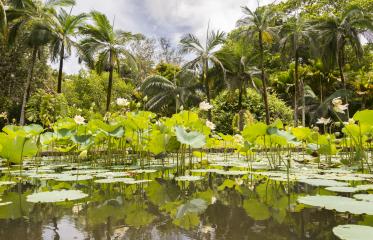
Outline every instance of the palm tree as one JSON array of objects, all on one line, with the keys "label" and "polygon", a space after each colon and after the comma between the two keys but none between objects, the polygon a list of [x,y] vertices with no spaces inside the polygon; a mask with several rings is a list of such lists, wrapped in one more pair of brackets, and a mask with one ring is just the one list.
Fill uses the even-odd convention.
[{"label": "palm tree", "polygon": [[[201,73],[201,78],[204,85],[206,97],[209,104],[211,100],[210,94],[210,90],[208,74],[209,67],[213,66],[217,66],[221,68],[225,75],[225,69],[222,63],[215,54],[219,51],[219,46],[224,43],[225,36],[224,32],[216,31],[218,32],[212,31],[210,32],[208,28],[205,42],[204,46],[201,42],[195,35],[189,34],[183,37],[180,42],[181,48],[182,53],[192,53],[196,56],[194,59],[185,64],[184,68],[194,69],[198,69]],[[208,119],[211,120],[211,111],[208,111]]]},{"label": "palm tree", "polygon": [[20,29],[25,29],[27,34],[26,39],[26,45],[32,50],[30,67],[27,79],[25,83],[25,87],[24,91],[20,117],[20,125],[25,125],[25,110],[30,93],[32,78],[33,80],[34,69],[37,59],[37,57],[42,49],[50,40],[50,35],[48,23],[55,12],[55,7],[71,6],[71,5],[75,4],[75,0],[48,0],[44,2],[33,0],[16,0],[14,1],[10,1],[12,7],[7,11],[8,23],[9,27],[8,40],[10,45],[14,43],[16,40],[17,35]]},{"label": "palm tree", "polygon": [[308,32],[307,24],[300,15],[296,16],[296,17],[289,19],[281,26],[280,34],[281,38],[279,44],[280,42],[281,51],[283,55],[289,55],[295,61],[294,72],[294,126],[298,126],[298,96],[301,95],[302,103],[302,125],[305,126],[305,117],[304,86],[303,81],[299,82],[299,72],[300,56],[300,52],[302,48],[306,48],[307,44],[313,44],[310,30]]},{"label": "palm tree", "polygon": [[[362,56],[363,50],[360,37],[359,35],[367,30],[373,30],[373,21],[371,17],[363,12],[360,8],[354,7],[344,12],[339,16],[335,15],[329,15],[328,17],[320,19],[311,29],[319,36],[319,40],[324,44],[323,54],[323,58],[328,65],[332,66],[337,65],[344,91],[347,91],[346,81],[343,70],[345,62],[345,47],[349,44],[357,56]],[[347,93],[345,99],[347,104],[348,102]],[[349,119],[349,112],[347,109],[347,116]]]},{"label": "palm tree", "polygon": [[58,94],[62,92],[62,78],[64,62],[64,59],[70,56],[72,47],[75,45],[74,39],[78,33],[78,28],[81,27],[87,16],[86,14],[72,15],[68,13],[62,8],[59,13],[54,15],[50,23],[50,30],[52,35],[51,46],[51,57],[53,62],[59,61],[58,83],[57,90]]},{"label": "palm tree", "polygon": [[270,125],[270,115],[268,102],[267,83],[265,74],[264,59],[264,46],[266,42],[271,42],[276,35],[275,29],[276,28],[272,27],[275,19],[275,15],[270,8],[266,7],[262,7],[258,8],[254,11],[252,11],[247,7],[242,7],[243,12],[246,16],[238,21],[237,26],[242,27],[242,31],[248,36],[252,38],[256,37],[259,48],[259,66],[261,70],[262,92],[263,99],[265,107],[266,117],[266,123]]},{"label": "palm tree", "polygon": [[0,43],[5,41],[4,40],[6,39],[8,26],[7,21],[6,10],[5,3],[3,3],[3,0],[0,0]]},{"label": "palm tree", "polygon": [[81,28],[81,33],[86,37],[81,40],[79,50],[82,60],[86,62],[90,68],[94,68],[99,74],[105,71],[109,71],[106,111],[110,111],[111,96],[113,81],[113,74],[115,67],[119,73],[121,60],[125,59],[129,61],[136,62],[134,57],[126,48],[126,44],[133,40],[138,40],[143,38],[143,36],[139,34],[134,35],[130,32],[118,31],[114,31],[114,26],[109,21],[105,15],[96,11],[90,13],[94,24],[88,24]]},{"label": "palm tree", "polygon": [[196,103],[200,100],[196,92],[199,88],[199,84],[193,72],[189,70],[175,72],[173,80],[170,80],[165,77],[159,75],[155,75],[147,77],[144,81],[141,86],[141,90],[145,95],[149,97],[149,101],[145,105],[147,109],[152,110],[159,110],[167,108],[170,108],[170,106],[175,105],[175,112],[177,113],[180,106],[187,107],[190,103],[194,102]]}]

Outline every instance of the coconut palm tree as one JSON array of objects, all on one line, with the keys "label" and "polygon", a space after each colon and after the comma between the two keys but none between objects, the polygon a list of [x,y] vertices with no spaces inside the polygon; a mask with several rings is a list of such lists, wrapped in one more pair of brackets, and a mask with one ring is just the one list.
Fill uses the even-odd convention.
[{"label": "coconut palm tree", "polygon": [[75,4],[75,0],[48,0],[44,2],[33,0],[15,0],[10,2],[12,7],[7,11],[8,23],[9,26],[8,41],[10,45],[16,41],[17,35],[20,29],[24,29],[26,33],[26,44],[32,51],[30,63],[30,67],[24,90],[23,98],[20,117],[20,124],[24,126],[25,120],[25,110],[30,93],[32,78],[33,80],[34,69],[37,59],[37,57],[42,49],[50,40],[50,33],[48,24],[52,16],[55,12],[56,7],[70,6]]},{"label": "coconut palm tree", "polygon": [[174,73],[174,77],[171,81],[165,77],[159,75],[155,75],[147,77],[144,81],[141,86],[141,90],[149,99],[145,106],[148,110],[159,110],[167,108],[173,108],[170,106],[175,105],[176,114],[181,106],[186,107],[193,102],[197,104],[200,100],[196,91],[200,89],[200,85],[197,80],[194,73],[189,70],[182,70]]},{"label": "coconut palm tree", "polygon": [[[216,31],[218,32],[212,31],[210,32],[208,28],[204,45],[194,34],[188,34],[181,39],[180,44],[182,53],[190,53],[194,54],[195,58],[185,64],[184,68],[191,69],[197,69],[201,74],[201,78],[204,85],[206,97],[209,103],[211,99],[210,94],[210,90],[208,74],[209,68],[213,66],[217,66],[222,69],[225,75],[225,69],[222,63],[218,58],[216,54],[220,46],[224,43],[225,37],[225,32]],[[208,119],[211,120],[211,112],[209,109],[208,114]]]},{"label": "coconut palm tree", "polygon": [[80,42],[80,46],[78,50],[81,56],[81,60],[86,62],[89,67],[95,69],[99,74],[105,71],[109,72],[107,95],[106,111],[110,111],[111,96],[113,81],[113,75],[115,68],[119,72],[122,60],[125,59],[132,62],[136,62],[134,56],[126,49],[126,45],[133,40],[139,40],[143,38],[143,36],[139,34],[133,34],[129,32],[125,32],[120,30],[116,31],[105,15],[94,10],[91,14],[93,24],[88,24],[81,28],[81,32],[85,37]]},{"label": "coconut palm tree", "polygon": [[275,15],[271,9],[267,7],[258,7],[255,11],[251,11],[248,7],[242,7],[242,11],[246,16],[238,21],[237,24],[241,28],[243,33],[244,33],[251,38],[256,38],[258,43],[259,51],[259,66],[261,70],[262,92],[263,99],[265,107],[266,117],[266,123],[270,125],[270,115],[268,102],[267,83],[265,74],[264,59],[265,58],[264,53],[265,43],[270,43],[276,35],[276,29],[273,25],[275,19]]},{"label": "coconut palm tree", "polygon": [[61,9],[59,13],[54,15],[49,25],[52,36],[50,49],[51,57],[53,62],[59,61],[58,83],[57,88],[57,92],[60,93],[62,92],[62,76],[63,72],[64,60],[71,55],[72,48],[75,44],[75,38],[78,33],[78,28],[80,28],[88,16],[86,14],[72,15],[63,9]]},{"label": "coconut palm tree", "polygon": [[[330,15],[317,21],[311,28],[317,35],[319,40],[323,43],[323,58],[328,65],[332,66],[337,65],[344,91],[347,91],[346,81],[344,73],[345,55],[345,47],[349,44],[357,56],[362,56],[363,50],[360,35],[361,34],[368,30],[373,30],[373,20],[369,15],[364,13],[364,11],[357,7],[353,7],[341,13],[341,15]],[[348,104],[348,99],[346,94],[345,100]],[[349,119],[349,112],[347,109],[347,116]]]},{"label": "coconut palm tree", "polygon": [[6,40],[8,26],[7,25],[7,20],[6,11],[5,2],[2,1],[4,0],[0,0],[0,42],[4,42],[5,38]]},{"label": "coconut palm tree", "polygon": [[299,80],[300,51],[310,45],[313,46],[311,31],[308,30],[308,24],[303,20],[302,16],[298,15],[297,16],[289,19],[281,26],[281,29],[279,34],[281,38],[279,43],[280,45],[282,54],[290,56],[295,63],[294,70],[294,125],[298,127],[298,109],[299,95],[301,95],[302,103],[302,125],[305,126],[305,119],[304,86],[303,81]]}]

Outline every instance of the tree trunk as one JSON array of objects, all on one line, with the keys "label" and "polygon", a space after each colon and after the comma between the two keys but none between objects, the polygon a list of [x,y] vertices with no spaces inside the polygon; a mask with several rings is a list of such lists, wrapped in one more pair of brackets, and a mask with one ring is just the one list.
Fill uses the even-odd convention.
[{"label": "tree trunk", "polygon": [[259,31],[259,38],[260,56],[260,61],[261,75],[261,79],[263,87],[263,97],[265,110],[265,114],[266,124],[269,125],[270,123],[270,117],[268,100],[267,87],[266,79],[265,79],[264,60],[264,49],[263,44],[262,33],[263,32]]},{"label": "tree trunk", "polygon": [[109,60],[110,64],[109,75],[109,80],[107,93],[107,97],[106,112],[109,112],[110,108],[111,99],[111,95],[113,83],[113,70],[114,68],[112,62],[112,53],[110,52]]},{"label": "tree trunk", "polygon": [[[344,53],[343,49],[338,52],[338,66],[341,79],[343,87],[343,89],[345,93],[345,104],[348,104],[347,89],[347,88],[344,75],[343,68],[343,51]],[[349,113],[349,108],[348,107],[346,111],[347,117],[347,121],[350,118]]]},{"label": "tree trunk", "polygon": [[62,43],[60,55],[60,61],[58,77],[58,82],[57,93],[61,93],[62,91],[62,79],[63,71],[64,57],[64,53],[65,49],[64,48],[64,44]]},{"label": "tree trunk", "polygon": [[[207,102],[210,103],[210,90],[208,80],[208,60],[206,59],[202,61],[204,61],[204,65],[203,69],[204,67],[203,73],[205,89],[206,92]],[[212,110],[208,110],[208,119],[210,122],[212,118],[211,111]]]},{"label": "tree trunk", "polygon": [[294,100],[294,126],[297,127],[298,125],[298,104],[299,86],[299,62],[298,51],[299,50],[295,49],[295,66],[294,77],[295,83]]},{"label": "tree trunk", "polygon": [[28,77],[26,81],[24,91],[22,104],[20,118],[20,124],[22,127],[25,123],[25,111],[29,95],[30,95],[31,83],[33,76],[34,72],[34,68],[36,61],[37,55],[37,51],[38,51],[36,47],[34,47],[32,54],[31,65],[29,70]]}]

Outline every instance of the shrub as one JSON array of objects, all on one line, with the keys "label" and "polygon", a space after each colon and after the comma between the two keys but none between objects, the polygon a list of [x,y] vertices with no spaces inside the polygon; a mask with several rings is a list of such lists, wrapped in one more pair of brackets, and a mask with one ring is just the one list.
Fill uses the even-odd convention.
[{"label": "shrub", "polygon": [[[228,91],[222,91],[213,101],[214,108],[212,109],[213,121],[217,126],[216,130],[225,134],[233,134],[232,123],[235,115],[239,112],[238,105],[238,92],[232,93]],[[269,94],[269,104],[271,119],[272,122],[276,119],[281,119],[284,123],[289,124],[292,122],[293,116],[293,112],[291,108],[282,100],[278,98],[275,94]],[[251,112],[256,120],[265,120],[265,112],[263,100],[261,95],[252,89],[247,89],[247,93],[243,100],[242,104],[244,109],[245,109]]]}]

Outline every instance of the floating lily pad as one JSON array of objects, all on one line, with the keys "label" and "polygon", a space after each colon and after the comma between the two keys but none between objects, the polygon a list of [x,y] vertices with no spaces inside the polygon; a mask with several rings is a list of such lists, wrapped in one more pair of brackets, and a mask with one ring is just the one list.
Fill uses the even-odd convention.
[{"label": "floating lily pad", "polygon": [[81,199],[88,197],[88,194],[86,194],[79,190],[61,190],[59,191],[55,191],[45,192],[35,193],[28,196],[27,197],[27,201],[30,202],[36,203],[40,202],[45,203],[51,203],[58,202],[71,201]]},{"label": "floating lily pad", "polygon": [[341,187],[348,186],[349,184],[344,182],[334,181],[336,180],[320,179],[303,179],[298,181],[304,183],[314,186],[331,187]]},{"label": "floating lily pad", "polygon": [[16,184],[16,182],[10,181],[0,181],[0,186],[8,185],[12,185]]},{"label": "floating lily pad", "polygon": [[191,172],[196,173],[214,173],[220,170],[216,169],[193,169],[195,170],[191,170]]},{"label": "floating lily pad", "polygon": [[328,187],[324,189],[326,189],[326,190],[334,192],[347,193],[351,193],[359,191],[359,189],[354,187]]},{"label": "floating lily pad", "polygon": [[6,206],[12,204],[12,202],[2,202],[4,203],[0,203],[0,208],[2,206]]},{"label": "floating lily pad", "polygon": [[373,204],[370,202],[360,201],[350,198],[338,196],[322,196],[319,195],[315,196],[310,196],[300,197],[297,202],[311,206],[324,208],[330,210],[335,210],[339,212],[348,212],[354,214],[366,214],[373,215]]},{"label": "floating lily pad", "polygon": [[67,181],[65,182],[82,181],[89,180],[93,179],[93,177],[89,175],[64,175],[60,177],[55,179],[57,181]]},{"label": "floating lily pad", "polygon": [[146,173],[154,173],[158,171],[154,169],[140,169],[131,171],[133,173],[141,174]]},{"label": "floating lily pad", "polygon": [[373,194],[355,194],[353,197],[359,200],[367,201],[369,202],[373,202]]},{"label": "floating lily pad", "polygon": [[105,183],[103,184],[108,183],[108,184],[111,183],[129,183],[135,181],[135,179],[131,178],[106,178],[108,179],[103,179],[95,180],[95,183]]},{"label": "floating lily pad", "polygon": [[123,182],[126,184],[139,184],[152,182],[152,180],[131,180],[133,181]]},{"label": "floating lily pad", "polygon": [[125,177],[130,175],[129,173],[125,172],[102,172],[104,173],[100,173],[96,175],[96,177],[101,178],[110,178]]},{"label": "floating lily pad", "polygon": [[240,176],[245,175],[249,173],[248,171],[231,171],[217,170],[216,173],[221,175],[236,176]]},{"label": "floating lily pad", "polygon": [[178,181],[198,181],[203,179],[203,177],[197,176],[179,176],[181,177],[176,177],[175,180]]},{"label": "floating lily pad", "polygon": [[357,189],[364,191],[370,190],[373,190],[373,184],[368,184],[366,185],[359,185],[355,188],[359,188]]},{"label": "floating lily pad", "polygon": [[333,232],[336,236],[342,240],[371,240],[373,235],[373,227],[368,226],[354,225],[340,225],[338,226],[333,228]]}]

